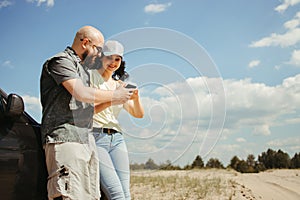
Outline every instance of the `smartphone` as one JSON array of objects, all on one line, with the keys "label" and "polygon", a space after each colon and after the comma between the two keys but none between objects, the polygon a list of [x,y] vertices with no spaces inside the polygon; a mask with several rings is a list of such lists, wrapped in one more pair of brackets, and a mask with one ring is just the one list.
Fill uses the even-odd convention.
[{"label": "smartphone", "polygon": [[134,89],[138,87],[136,85],[128,84],[124,87],[130,89]]}]

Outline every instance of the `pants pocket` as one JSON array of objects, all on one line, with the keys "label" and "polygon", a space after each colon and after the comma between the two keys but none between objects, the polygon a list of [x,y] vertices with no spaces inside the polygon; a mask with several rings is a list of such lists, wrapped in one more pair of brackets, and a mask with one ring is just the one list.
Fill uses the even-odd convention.
[{"label": "pants pocket", "polygon": [[54,198],[59,196],[63,196],[68,197],[70,193],[70,172],[68,168],[64,166],[61,166],[59,169],[48,177],[48,197],[50,198]]}]

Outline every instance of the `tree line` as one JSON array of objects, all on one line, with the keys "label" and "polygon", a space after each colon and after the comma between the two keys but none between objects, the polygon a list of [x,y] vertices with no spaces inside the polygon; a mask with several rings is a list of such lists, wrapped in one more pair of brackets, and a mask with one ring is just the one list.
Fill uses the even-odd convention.
[{"label": "tree line", "polygon": [[172,165],[171,161],[167,161],[159,165],[155,163],[153,159],[149,158],[145,163],[140,164],[134,163],[130,165],[131,170],[140,170],[144,169],[149,170],[155,170],[159,169],[164,170],[183,170],[198,169],[213,168],[217,168],[221,169],[230,168],[242,173],[257,173],[269,169],[293,169],[300,168],[300,153],[296,153],[292,158],[286,153],[281,150],[275,151],[269,148],[267,151],[260,154],[256,160],[254,154],[249,154],[245,160],[241,159],[234,155],[230,161],[230,164],[226,167],[216,158],[210,158],[205,165],[200,155],[197,155],[192,164],[181,167],[177,165]]}]

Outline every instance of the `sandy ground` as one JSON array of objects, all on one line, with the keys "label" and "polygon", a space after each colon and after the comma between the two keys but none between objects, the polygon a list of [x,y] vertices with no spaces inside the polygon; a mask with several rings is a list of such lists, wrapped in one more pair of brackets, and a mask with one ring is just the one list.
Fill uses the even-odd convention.
[{"label": "sandy ground", "polygon": [[272,170],[268,171],[255,174],[239,174],[236,178],[237,185],[242,187],[241,191],[249,191],[249,196],[253,199],[279,200],[300,200],[300,170]]},{"label": "sandy ground", "polygon": [[259,173],[251,174],[242,174],[232,170],[224,170],[211,169],[207,170],[175,171],[132,171],[132,175],[131,192],[133,200],[142,200],[152,199],[157,200],[178,199],[193,199],[222,200],[277,200],[300,200],[300,169],[294,170],[271,170]]}]

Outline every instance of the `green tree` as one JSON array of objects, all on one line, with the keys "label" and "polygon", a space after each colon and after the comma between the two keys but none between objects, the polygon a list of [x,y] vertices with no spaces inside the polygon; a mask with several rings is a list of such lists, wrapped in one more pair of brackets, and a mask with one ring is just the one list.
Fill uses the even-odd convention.
[{"label": "green tree", "polygon": [[241,160],[237,165],[237,169],[235,169],[239,172],[243,173],[247,173],[249,168],[247,162],[243,160]]},{"label": "green tree", "polygon": [[250,166],[254,168],[256,163],[255,160],[255,156],[253,154],[249,154],[247,157],[247,161],[246,161],[249,167]]},{"label": "green tree", "polygon": [[216,158],[210,158],[207,163],[206,166],[208,168],[220,168],[224,169],[224,167],[222,163]]},{"label": "green tree", "polygon": [[256,164],[255,157],[253,154],[249,154],[247,157],[246,164],[247,162],[248,168],[247,172],[250,173],[256,172],[255,168]]},{"label": "green tree", "polygon": [[300,168],[300,153],[297,154],[297,152],[291,160],[291,168],[296,169],[296,168]]},{"label": "green tree", "polygon": [[240,161],[240,159],[236,156],[235,156],[231,159],[230,164],[229,166],[233,169],[237,170],[237,166]]},{"label": "green tree", "polygon": [[279,149],[276,154],[275,157],[275,166],[273,167],[278,168],[289,168],[290,166],[290,158],[288,154]]},{"label": "green tree", "polygon": [[144,164],[132,163],[130,165],[130,169],[133,170],[140,170],[145,169],[145,165]]},{"label": "green tree", "polygon": [[290,164],[290,158],[288,154],[279,149],[277,152],[271,149],[268,149],[267,152],[263,152],[261,156],[258,157],[259,162],[264,165],[264,167],[267,169],[280,168],[289,168]]},{"label": "green tree", "polygon": [[147,162],[145,164],[145,169],[150,169],[151,170],[158,169],[158,165],[155,163],[153,159],[149,158]]},{"label": "green tree", "polygon": [[197,155],[191,166],[192,169],[197,168],[203,168],[204,167],[204,163],[201,157],[202,156]]},{"label": "green tree", "polygon": [[267,152],[263,152],[258,158],[259,162],[263,164],[264,165],[266,169],[270,169],[274,168],[275,164],[276,160],[275,162],[275,157],[276,151],[272,150],[273,149],[268,149]]},{"label": "green tree", "polygon": [[181,170],[183,169],[179,166],[176,166],[172,165],[171,161],[169,160],[167,160],[166,163],[164,163],[160,164],[158,168],[164,170]]}]

